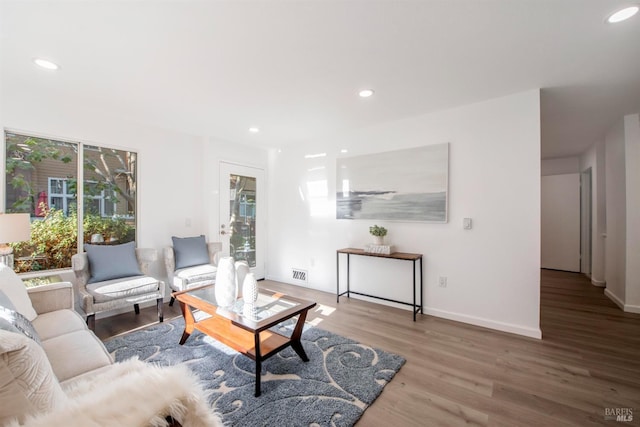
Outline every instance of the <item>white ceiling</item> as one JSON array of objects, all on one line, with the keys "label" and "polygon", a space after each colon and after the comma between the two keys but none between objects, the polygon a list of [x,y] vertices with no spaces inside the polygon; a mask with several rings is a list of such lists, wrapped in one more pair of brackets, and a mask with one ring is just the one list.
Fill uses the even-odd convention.
[{"label": "white ceiling", "polygon": [[[113,110],[135,121],[192,134],[269,147],[316,140],[354,129],[542,87],[542,158],[579,155],[625,114],[640,112],[640,15],[618,25],[605,24],[606,16],[628,1],[608,0],[504,0],[342,1],[320,0],[294,1],[257,0],[253,1],[51,1],[3,0],[0,7],[2,86],[24,92],[35,91],[41,99],[64,99],[79,106]],[[44,71],[31,62],[37,56],[49,58],[62,67],[56,72]],[[357,97],[360,88],[373,88],[377,93],[368,100]],[[260,126],[261,132],[255,135],[246,131],[251,126]]]}]

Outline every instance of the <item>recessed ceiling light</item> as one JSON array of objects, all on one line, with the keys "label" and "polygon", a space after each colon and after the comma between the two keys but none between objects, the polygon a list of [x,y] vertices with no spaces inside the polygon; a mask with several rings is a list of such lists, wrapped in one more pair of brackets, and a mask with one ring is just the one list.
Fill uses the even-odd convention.
[{"label": "recessed ceiling light", "polygon": [[346,153],[349,151],[346,149],[341,149],[340,153],[341,152],[342,153]]},{"label": "recessed ceiling light", "polygon": [[257,133],[261,130],[257,127],[251,127],[247,130],[250,132],[253,133]]},{"label": "recessed ceiling light", "polygon": [[325,153],[317,153],[315,154],[307,154],[303,157],[307,159],[315,158],[326,157],[327,154]]},{"label": "recessed ceiling light", "polygon": [[50,70],[55,70],[60,69],[58,65],[48,60],[40,58],[36,58],[32,61],[34,61],[34,63],[43,68]]},{"label": "recessed ceiling light", "polygon": [[638,6],[631,6],[622,9],[613,13],[607,18],[607,22],[612,23],[616,23],[621,22],[630,18],[636,14],[640,9]]},{"label": "recessed ceiling light", "polygon": [[359,96],[363,98],[367,98],[372,96],[374,93],[374,91],[370,89],[364,89],[359,92]]}]

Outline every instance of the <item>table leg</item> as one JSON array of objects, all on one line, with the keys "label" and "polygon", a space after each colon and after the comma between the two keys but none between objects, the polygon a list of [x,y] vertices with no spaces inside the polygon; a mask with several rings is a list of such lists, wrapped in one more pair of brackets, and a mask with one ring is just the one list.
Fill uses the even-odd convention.
[{"label": "table leg", "polygon": [[182,345],[184,344],[194,330],[195,320],[191,311],[189,307],[183,302],[179,302],[181,310],[183,314],[183,317],[185,321],[185,329],[180,340],[179,344]]},{"label": "table leg", "polygon": [[259,332],[254,334],[255,354],[255,397],[259,397],[261,393],[261,369],[262,359],[260,347],[260,341]]},{"label": "table leg", "polygon": [[413,304],[412,308],[413,314],[413,319],[414,323],[416,320],[416,262],[414,259],[413,264]]},{"label": "table leg", "polygon": [[291,346],[293,349],[304,362],[308,362],[309,359],[301,343],[301,336],[307,315],[307,311],[305,311],[300,314],[295,328],[291,337]]},{"label": "table leg", "polygon": [[347,253],[347,272],[346,270],[347,276],[347,297],[350,298],[350,255],[351,254]]},{"label": "table leg", "polygon": [[339,303],[339,299],[340,289],[339,285],[340,275],[339,262],[340,258],[340,254],[341,253],[337,252],[336,263],[337,278],[336,283],[337,288],[336,297],[337,303]]},{"label": "table leg", "polygon": [[423,314],[423,265],[423,260],[421,256],[420,261],[420,313]]}]

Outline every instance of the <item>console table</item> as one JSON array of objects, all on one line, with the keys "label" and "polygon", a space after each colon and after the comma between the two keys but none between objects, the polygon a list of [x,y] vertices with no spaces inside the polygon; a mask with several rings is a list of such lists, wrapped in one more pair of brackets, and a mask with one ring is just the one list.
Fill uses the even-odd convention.
[{"label": "console table", "polygon": [[[397,252],[386,254],[369,253],[361,249],[353,248],[337,249],[337,303],[339,303],[339,297],[346,294],[349,298],[351,293],[368,297],[380,299],[400,304],[408,305],[412,306],[413,316],[413,320],[416,321],[416,315],[418,312],[423,313],[423,268],[422,264],[423,254]],[[350,266],[350,255],[368,256],[373,257],[402,260],[411,261],[413,264],[413,303],[395,300],[383,297],[376,296],[350,290],[350,276],[349,272]],[[347,267],[347,291],[340,293],[340,254],[346,254]],[[420,269],[420,303],[417,305],[416,294],[416,263],[419,263]]]}]

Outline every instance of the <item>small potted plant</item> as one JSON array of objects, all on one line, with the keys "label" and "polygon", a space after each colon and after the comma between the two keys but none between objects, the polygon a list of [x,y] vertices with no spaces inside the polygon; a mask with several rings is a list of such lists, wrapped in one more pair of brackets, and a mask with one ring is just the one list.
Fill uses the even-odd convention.
[{"label": "small potted plant", "polygon": [[387,233],[387,229],[381,226],[375,225],[370,227],[369,226],[369,231],[372,236],[374,236],[374,243],[378,245],[382,245],[384,242],[384,237]]}]

